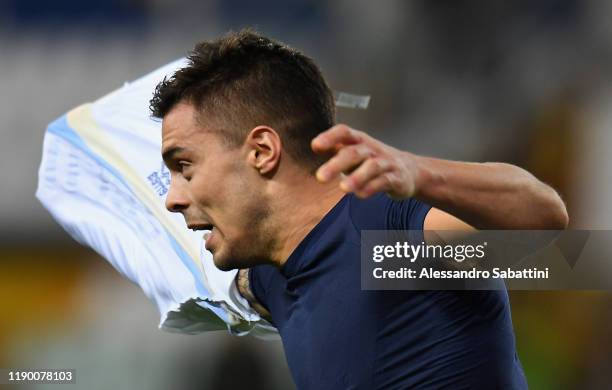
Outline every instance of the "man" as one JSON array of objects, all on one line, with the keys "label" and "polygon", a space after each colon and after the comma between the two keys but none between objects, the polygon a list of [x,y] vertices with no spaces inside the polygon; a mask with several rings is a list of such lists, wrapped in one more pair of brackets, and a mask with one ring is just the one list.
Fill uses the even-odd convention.
[{"label": "man", "polygon": [[199,43],[189,57],[190,64],[159,84],[151,103],[153,115],[162,119],[162,155],[171,173],[171,185],[165,205],[170,211],[182,213],[190,229],[211,231],[204,237],[217,267],[224,269],[248,269],[237,282],[242,293],[259,311],[267,311],[281,336],[292,375],[298,387],[311,389],[374,388],[526,388],[526,382],[516,352],[506,291],[360,291],[360,231],[367,229],[564,229],[569,221],[562,201],[553,190],[519,167],[497,163],[465,163],[422,157],[389,146],[363,133],[335,123],[333,97],[316,64],[300,52],[249,31],[241,31],[212,42]]}]

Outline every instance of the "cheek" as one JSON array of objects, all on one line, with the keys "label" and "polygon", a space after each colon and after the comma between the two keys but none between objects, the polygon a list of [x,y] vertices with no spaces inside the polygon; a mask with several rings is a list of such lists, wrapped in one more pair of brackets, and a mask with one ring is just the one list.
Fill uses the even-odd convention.
[{"label": "cheek", "polygon": [[250,241],[258,227],[259,219],[253,209],[253,204],[239,194],[233,193],[224,198],[226,208],[220,213],[218,223],[220,232],[224,240],[230,241],[237,246],[241,246],[250,245]]},{"label": "cheek", "polygon": [[208,207],[216,207],[221,203],[222,203],[225,196],[223,181],[218,179],[212,175],[208,174],[195,174],[189,182],[189,189],[195,199],[201,206]]},{"label": "cheek", "polygon": [[192,191],[197,195],[197,200],[201,210],[211,217],[217,227],[222,238],[227,241],[231,241],[241,245],[238,241],[249,237],[251,228],[256,224],[259,192],[261,184],[257,182],[240,166],[233,162],[227,161],[208,168],[207,175],[202,175],[196,180],[192,180]]}]

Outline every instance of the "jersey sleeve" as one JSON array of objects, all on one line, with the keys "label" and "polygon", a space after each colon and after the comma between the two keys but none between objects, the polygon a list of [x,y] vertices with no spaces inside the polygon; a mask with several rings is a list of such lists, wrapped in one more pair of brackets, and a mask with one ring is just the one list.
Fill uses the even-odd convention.
[{"label": "jersey sleeve", "polygon": [[413,198],[402,200],[394,200],[390,198],[385,194],[377,194],[371,198],[363,200],[355,197],[351,197],[351,217],[355,225],[358,230],[423,230],[425,217],[431,208],[429,204]]},{"label": "jersey sleeve", "polygon": [[423,230],[425,217],[430,210],[432,206],[414,198],[409,198],[409,199],[398,201],[391,200],[387,217],[387,229],[402,230]]}]

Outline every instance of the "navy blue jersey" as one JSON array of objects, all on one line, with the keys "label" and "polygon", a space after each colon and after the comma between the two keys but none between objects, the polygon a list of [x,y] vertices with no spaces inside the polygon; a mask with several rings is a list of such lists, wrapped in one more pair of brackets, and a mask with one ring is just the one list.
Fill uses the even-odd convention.
[{"label": "navy blue jersey", "polygon": [[414,199],[395,201],[381,194],[363,201],[352,195],[345,196],[300,243],[281,269],[268,265],[251,268],[250,281],[255,297],[270,311],[273,324],[279,329],[290,371],[299,389],[527,389],[526,381],[516,353],[507,291],[362,291],[360,285],[360,230],[422,230],[424,218],[431,207]]}]

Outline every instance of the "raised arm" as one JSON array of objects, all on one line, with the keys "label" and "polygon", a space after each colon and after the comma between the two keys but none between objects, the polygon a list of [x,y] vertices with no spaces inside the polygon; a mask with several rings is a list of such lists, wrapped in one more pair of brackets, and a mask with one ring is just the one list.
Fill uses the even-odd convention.
[{"label": "raised arm", "polygon": [[523,169],[513,165],[502,163],[476,163],[452,161],[420,156],[387,145],[360,131],[352,129],[345,125],[337,125],[317,136],[312,142],[313,151],[320,153],[334,153],[332,157],[317,170],[317,178],[323,182],[334,180],[342,173],[346,175],[340,182],[340,187],[347,192],[353,192],[358,196],[364,198],[383,191],[396,200],[415,197],[433,206],[425,220],[424,230],[517,229],[565,229],[569,221],[564,203],[554,190]]}]

